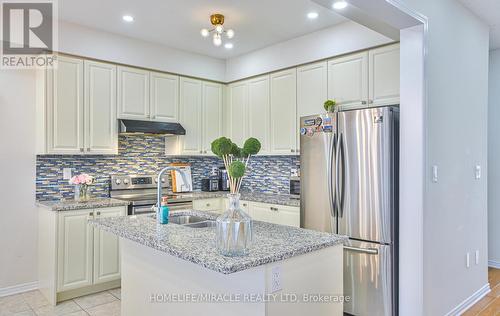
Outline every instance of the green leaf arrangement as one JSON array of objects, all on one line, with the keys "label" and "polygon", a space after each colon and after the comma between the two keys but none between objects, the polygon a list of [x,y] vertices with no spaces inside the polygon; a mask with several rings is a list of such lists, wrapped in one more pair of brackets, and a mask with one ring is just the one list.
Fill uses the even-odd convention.
[{"label": "green leaf arrangement", "polygon": [[325,111],[330,112],[330,113],[335,111],[336,105],[337,105],[336,100],[326,100],[324,103],[324,107]]},{"label": "green leaf arrangement", "polygon": [[261,144],[259,140],[255,138],[249,138],[243,143],[243,149],[226,137],[221,137],[214,140],[211,144],[211,148],[212,152],[223,160],[225,166],[229,176],[230,193],[238,193],[240,189],[242,180],[244,176],[251,156],[258,154],[261,148]]}]

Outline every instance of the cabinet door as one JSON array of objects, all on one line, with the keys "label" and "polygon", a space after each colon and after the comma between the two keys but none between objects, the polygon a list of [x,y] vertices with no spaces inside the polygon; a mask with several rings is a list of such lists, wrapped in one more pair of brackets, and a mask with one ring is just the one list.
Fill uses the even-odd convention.
[{"label": "cabinet door", "polygon": [[[270,151],[270,89],[269,74],[252,79],[248,81],[248,137],[256,137],[261,143],[261,154],[268,154]],[[239,144],[237,145],[241,146],[244,144]]]},{"label": "cabinet door", "polygon": [[271,154],[294,154],[296,151],[296,140],[297,136],[296,125],[296,68],[275,73],[271,75]]},{"label": "cabinet door", "polygon": [[399,44],[376,48],[369,51],[369,95],[369,101],[371,106],[378,106],[399,104],[400,100],[400,61]]},{"label": "cabinet door", "polygon": [[71,154],[82,153],[84,149],[84,121],[83,60],[63,56],[59,56],[58,61],[58,68],[55,70],[49,70],[47,75],[48,89],[47,103],[48,117],[47,123],[48,133],[47,152],[53,154]]},{"label": "cabinet door", "polygon": [[186,135],[180,137],[181,143],[181,154],[202,154],[201,146],[202,128],[201,124],[202,100],[202,84],[200,80],[185,78],[180,78],[180,122],[186,130]]},{"label": "cabinet door", "polygon": [[368,96],[368,52],[363,52],[333,59],[328,62],[328,99],[335,99],[338,103],[341,109],[345,109],[365,107],[367,106]]},{"label": "cabinet door", "polygon": [[[120,279],[121,275],[120,262],[120,250],[119,237],[113,234],[109,233],[95,227],[94,232],[94,245],[93,252],[94,256],[93,265],[94,268],[93,273],[93,283],[96,284],[110,281]],[[114,217],[127,215],[124,207],[113,207],[111,208],[94,209],[94,214],[96,218]]]},{"label": "cabinet door", "polygon": [[150,80],[151,90],[150,94],[151,108],[151,118],[153,121],[170,122],[179,122],[179,78],[178,76],[161,73],[153,72],[150,75]]},{"label": "cabinet door", "polygon": [[229,112],[228,119],[229,136],[233,142],[241,146],[246,139],[247,135],[247,115],[248,93],[248,88],[246,82],[237,82],[229,86],[229,93],[228,108]]},{"label": "cabinet door", "polygon": [[118,154],[118,133],[116,109],[116,66],[104,63],[91,61],[85,61],[85,83],[84,87],[85,91],[85,147],[87,153],[100,154]]},{"label": "cabinet door", "polygon": [[92,284],[93,247],[93,229],[88,223],[88,219],[94,218],[92,210],[83,210],[81,211],[59,212],[58,229],[58,291],[64,291],[87,286]]},{"label": "cabinet door", "polygon": [[221,84],[207,82],[203,82],[203,132],[201,136],[203,144],[202,147],[203,153],[212,155],[211,146],[212,141],[222,136],[223,132],[222,116],[223,102],[223,92]]},{"label": "cabinet door", "polygon": [[134,68],[118,66],[118,118],[125,119],[148,120],[150,115],[150,103],[149,96],[150,92],[149,85],[149,72],[144,70]]},{"label": "cabinet door", "polygon": [[[300,117],[318,114],[325,112],[323,105],[328,98],[327,85],[327,62],[324,61],[297,68],[297,127],[300,125]],[[300,149],[299,127],[297,129],[297,149]]]}]

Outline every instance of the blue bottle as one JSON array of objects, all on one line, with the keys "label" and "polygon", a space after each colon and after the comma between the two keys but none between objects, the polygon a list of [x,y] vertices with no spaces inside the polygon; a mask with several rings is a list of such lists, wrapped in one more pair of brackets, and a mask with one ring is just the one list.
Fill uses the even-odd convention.
[{"label": "blue bottle", "polygon": [[161,208],[160,206],[159,216],[159,220],[160,224],[168,224],[169,216],[169,209],[167,199],[167,197],[162,197]]}]

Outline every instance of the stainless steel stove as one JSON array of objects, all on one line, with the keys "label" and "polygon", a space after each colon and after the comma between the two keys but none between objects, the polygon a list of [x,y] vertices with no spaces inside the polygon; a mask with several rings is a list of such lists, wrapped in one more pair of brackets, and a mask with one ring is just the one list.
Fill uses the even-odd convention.
[{"label": "stainless steel stove", "polygon": [[[128,215],[135,215],[155,212],[151,208],[156,204],[157,182],[157,175],[153,174],[149,174],[145,175],[111,175],[111,185],[110,196],[113,198],[130,202],[128,209]],[[193,198],[185,194],[182,195],[174,194],[168,190],[168,177],[162,178],[163,196],[167,196],[170,210],[191,209]]]}]

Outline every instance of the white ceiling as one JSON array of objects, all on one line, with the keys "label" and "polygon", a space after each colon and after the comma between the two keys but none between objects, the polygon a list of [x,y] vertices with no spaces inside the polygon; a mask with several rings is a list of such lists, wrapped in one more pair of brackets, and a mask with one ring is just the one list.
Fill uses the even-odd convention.
[{"label": "white ceiling", "polygon": [[[65,0],[59,2],[59,13],[60,19],[102,30],[132,37],[218,58],[227,58],[236,56],[328,27],[346,21],[343,17],[309,0],[150,0],[139,1],[135,0]],[[203,38],[200,34],[200,29],[210,27],[209,15],[216,12],[226,15],[225,26],[234,29],[236,35],[231,41],[234,45],[234,49],[228,50],[223,47],[215,47],[212,43],[210,38]],[[309,20],[305,15],[311,11],[319,12],[319,17],[315,20]],[[132,23],[125,23],[121,17],[126,14],[132,15],[136,20]]]},{"label": "white ceiling", "polygon": [[500,48],[500,0],[458,0],[478,16],[486,23],[490,26],[490,48],[491,50]]}]

